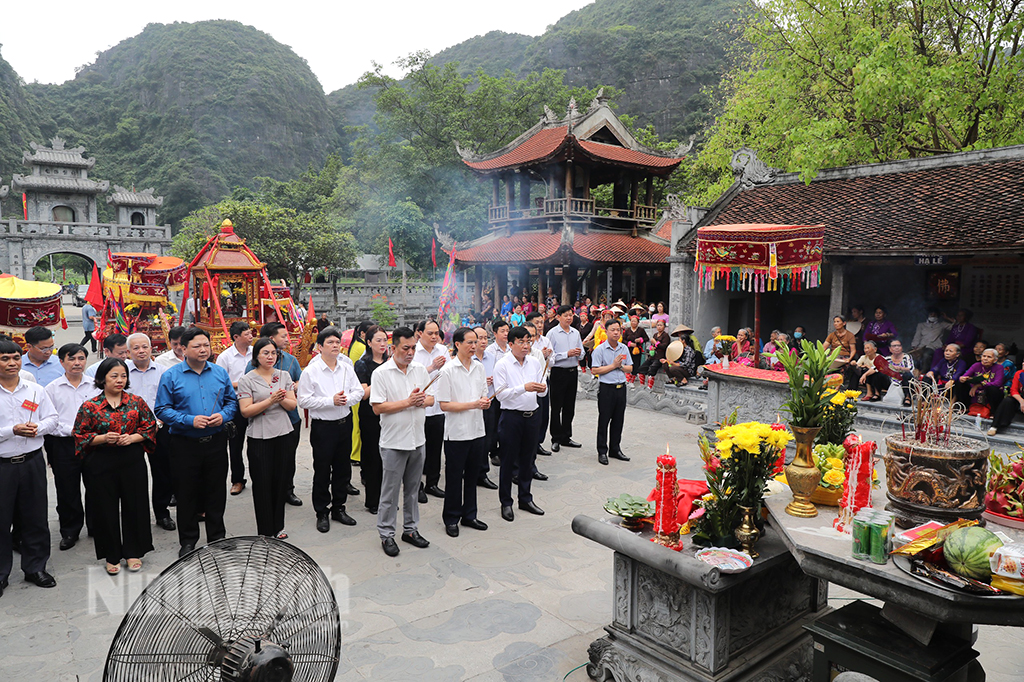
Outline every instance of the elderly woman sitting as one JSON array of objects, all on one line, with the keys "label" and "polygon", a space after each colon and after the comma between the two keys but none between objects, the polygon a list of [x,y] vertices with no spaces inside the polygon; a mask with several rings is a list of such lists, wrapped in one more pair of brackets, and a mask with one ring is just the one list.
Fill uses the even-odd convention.
[{"label": "elderly woman sitting", "polygon": [[[791,356],[798,353],[797,349],[791,346],[791,340],[789,336],[782,332],[774,333],[774,342],[767,343],[761,359],[767,359],[767,366],[762,360],[762,368],[778,371],[785,371],[785,367],[778,359],[778,354],[788,352]],[[769,346],[773,347],[771,351],[768,350]]]},{"label": "elderly woman sitting", "polygon": [[771,330],[769,341],[765,343],[761,352],[760,367],[763,369],[771,369],[773,364],[775,363],[774,354],[778,348],[778,340],[781,333],[779,330]]},{"label": "elderly woman sitting", "polygon": [[856,343],[854,334],[847,330],[845,317],[841,315],[837,315],[833,317],[834,331],[827,336],[824,344],[825,350],[839,349],[839,353],[836,359],[832,364],[831,369],[844,369],[852,360],[855,350]]},{"label": "elderly woman sitting", "polygon": [[892,380],[890,390],[901,389],[903,394],[903,406],[907,407],[911,406],[910,391],[910,383],[914,378],[915,365],[912,358],[903,352],[902,343],[898,339],[894,339],[888,343],[891,354],[888,358],[888,374]]},{"label": "elderly woman sitting", "polygon": [[860,400],[876,402],[880,400],[883,392],[889,387],[891,378],[887,374],[888,362],[878,353],[877,344],[873,341],[864,341],[864,353],[855,363],[848,366],[846,377],[848,385],[855,389],[860,388],[863,392]]},{"label": "elderly woman sitting", "polygon": [[966,370],[966,364],[961,357],[960,347],[955,344],[947,344],[943,350],[943,355],[933,362],[929,371],[925,374],[923,379],[931,382],[941,390],[952,390]]},{"label": "elderly woman sitting", "polygon": [[959,378],[957,388],[957,399],[967,405],[985,405],[993,412],[997,409],[1004,397],[1003,386],[1004,382],[1003,367],[997,361],[998,354],[994,348],[988,348],[981,355],[981,360],[973,365]]},{"label": "elderly woman sitting", "polygon": [[753,332],[748,328],[740,328],[736,335],[736,340],[732,345],[730,352],[730,361],[749,366],[753,366],[753,351],[752,342]]}]

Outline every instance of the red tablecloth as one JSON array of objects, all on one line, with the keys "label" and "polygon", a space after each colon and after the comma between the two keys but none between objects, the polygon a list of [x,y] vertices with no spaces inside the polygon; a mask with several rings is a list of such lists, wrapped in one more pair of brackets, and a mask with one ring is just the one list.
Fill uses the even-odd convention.
[{"label": "red tablecloth", "polygon": [[727,370],[720,364],[705,365],[705,371],[729,376],[733,376],[763,380],[781,383],[788,383],[788,374],[784,371],[764,370],[751,367],[737,363],[731,363]]}]

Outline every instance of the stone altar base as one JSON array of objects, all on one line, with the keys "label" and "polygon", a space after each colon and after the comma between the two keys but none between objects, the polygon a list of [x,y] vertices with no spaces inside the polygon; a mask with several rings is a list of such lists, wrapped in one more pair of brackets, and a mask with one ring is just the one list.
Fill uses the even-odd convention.
[{"label": "stone altar base", "polygon": [[813,645],[803,626],[827,611],[827,582],[806,576],[772,530],[757,544],[761,556],[747,572],[728,576],[694,558],[692,546],[676,553],[619,528],[580,515],[572,522],[575,532],[614,549],[613,622],[605,628],[608,635],[590,644],[588,674],[597,681],[634,682],[714,681],[793,682],[810,681]]}]

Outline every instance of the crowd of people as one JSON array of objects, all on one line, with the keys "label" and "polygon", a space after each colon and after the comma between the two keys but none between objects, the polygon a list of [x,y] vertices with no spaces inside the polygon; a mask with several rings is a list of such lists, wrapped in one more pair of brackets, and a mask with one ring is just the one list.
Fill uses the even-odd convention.
[{"label": "crowd of people", "polygon": [[[90,364],[90,350],[80,342],[56,346],[51,330],[39,326],[25,332],[26,350],[5,336],[0,339],[0,594],[8,585],[16,549],[27,581],[46,588],[57,583],[46,569],[50,554],[46,464],[54,474],[60,551],[73,549],[85,531],[108,574],[142,571],[145,555],[153,550],[153,526],[177,534],[180,558],[201,544],[224,538],[227,499],[251,487],[257,533],[287,539],[285,508],[305,503],[295,492],[296,453],[302,434],[301,409],[307,413],[313,473],[311,500],[317,532],[330,533],[332,523],[358,525],[349,511],[352,498],[361,494],[365,510],[374,515],[383,553],[394,558],[400,551],[396,538],[419,549],[430,545],[419,530],[419,507],[432,496],[442,499],[445,534],[457,538],[462,527],[484,532],[489,527],[479,516],[478,489],[497,490],[500,518],[513,523],[516,511],[544,515],[533,494],[533,482],[548,479],[537,467],[537,457],[580,446],[573,433],[578,375],[584,366],[600,381],[597,461],[630,460],[622,448],[627,378],[641,362],[635,315],[626,324],[615,315],[601,315],[601,323],[580,329],[589,312],[565,305],[555,306],[550,326],[541,310],[532,310],[514,325],[499,315],[486,324],[456,328],[447,347],[434,320],[388,330],[367,322],[356,326],[346,349],[343,332],[321,319],[313,358],[304,370],[290,352],[288,332],[277,322],[255,329],[240,321],[229,326],[230,345],[213,360],[210,334],[197,326],[170,328],[167,351],[155,356],[146,334],[109,334],[102,339],[102,357]],[[664,335],[664,320],[658,319],[656,337]],[[650,372],[661,366],[646,359]]]}]

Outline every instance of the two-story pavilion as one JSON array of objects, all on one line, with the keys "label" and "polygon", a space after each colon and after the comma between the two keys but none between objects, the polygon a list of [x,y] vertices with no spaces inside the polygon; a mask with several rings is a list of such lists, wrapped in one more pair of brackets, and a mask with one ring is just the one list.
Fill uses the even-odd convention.
[{"label": "two-story pavilion", "polygon": [[541,292],[560,287],[563,302],[573,302],[578,291],[596,300],[602,291],[610,296],[636,295],[643,299],[667,299],[669,234],[655,234],[654,179],[666,177],[677,167],[688,149],[680,148],[666,154],[641,145],[599,95],[582,114],[572,101],[564,118],[559,118],[547,107],[539,122],[505,147],[490,154],[478,155],[458,150],[465,163],[479,178],[492,180],[492,196],[488,216],[490,234],[457,246],[456,260],[460,267],[473,269],[476,283],[475,309],[480,310],[484,278],[493,282],[497,304],[506,293],[508,280],[515,279],[529,292],[534,281]]}]

